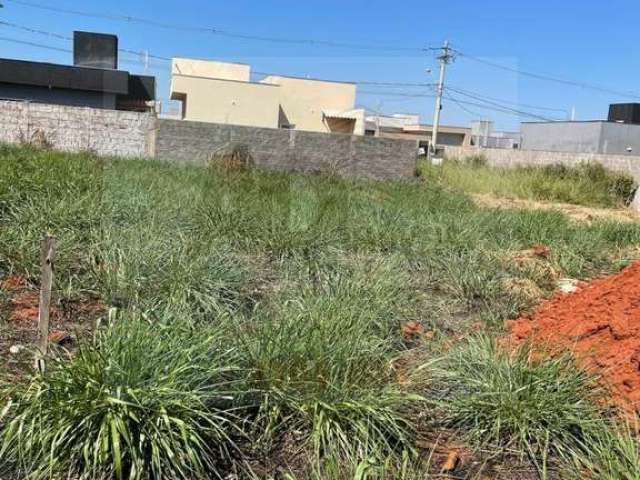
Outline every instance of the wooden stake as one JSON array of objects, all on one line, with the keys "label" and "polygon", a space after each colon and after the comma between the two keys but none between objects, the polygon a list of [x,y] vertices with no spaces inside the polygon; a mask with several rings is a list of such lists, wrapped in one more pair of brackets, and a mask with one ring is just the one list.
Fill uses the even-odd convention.
[{"label": "wooden stake", "polygon": [[53,280],[55,253],[55,237],[47,234],[42,241],[41,256],[41,276],[39,306],[38,328],[39,332],[38,347],[38,356],[36,359],[36,366],[42,370],[44,369],[44,359],[48,350],[49,323],[50,311],[51,295]]}]

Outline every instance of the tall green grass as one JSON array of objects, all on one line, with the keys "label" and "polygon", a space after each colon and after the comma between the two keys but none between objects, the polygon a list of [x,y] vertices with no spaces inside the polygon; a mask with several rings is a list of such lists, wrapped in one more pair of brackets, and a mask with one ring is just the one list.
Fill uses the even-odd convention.
[{"label": "tall green grass", "polygon": [[119,317],[104,330],[98,331],[95,342],[82,345],[73,359],[62,355],[49,362],[45,373],[35,373],[32,378],[4,392],[9,401],[1,419],[4,425],[0,435],[0,460],[9,464],[20,478],[41,479],[75,476],[88,479],[109,478],[134,480],[145,479],[191,479],[222,475],[237,453],[236,440],[242,436],[242,424],[237,407],[241,389],[238,383],[239,373],[234,351],[214,333],[193,330],[182,324],[155,324],[142,319]]},{"label": "tall green grass", "polygon": [[593,379],[574,365],[571,358],[535,359],[530,349],[526,346],[512,352],[487,337],[473,337],[452,350],[445,358],[429,367],[432,375],[430,393],[441,413],[439,420],[449,427],[457,429],[472,442],[481,447],[519,452],[532,460],[546,479],[549,462],[561,458],[565,460],[587,453],[583,448],[585,440],[596,434],[599,439],[603,432],[602,412],[595,406],[602,392]]},{"label": "tall green grass", "polygon": [[596,480],[631,480],[640,478],[640,439],[637,434],[637,421],[630,421],[627,425],[610,427],[605,425],[597,434],[589,436],[583,443],[583,453],[574,455],[577,473],[574,478],[582,478],[585,474]]},{"label": "tall green grass", "polygon": [[568,203],[596,207],[621,207],[629,204],[637,187],[636,183],[630,175],[606,170],[600,163],[585,163],[572,168],[559,164],[540,167],[519,167],[511,169],[488,167],[483,157],[472,157],[468,159],[447,159],[442,166],[433,166],[425,162],[420,167],[419,171],[427,182],[435,182],[444,186],[470,193],[490,194],[502,197],[513,197],[534,200]]},{"label": "tall green grass", "polygon": [[398,458],[388,458],[381,460],[374,458],[368,458],[358,461],[345,462],[331,459],[318,466],[314,467],[311,471],[301,475],[286,473],[282,476],[283,480],[332,480],[336,479],[347,480],[384,480],[388,479],[401,480],[428,480],[432,478],[443,478],[440,473],[430,473],[432,469],[431,456],[421,460],[417,460],[407,455]]},{"label": "tall green grass", "polygon": [[519,251],[539,242],[551,246],[550,266],[568,276],[583,277],[616,270],[633,258],[632,248],[640,242],[640,225],[609,222],[573,223],[557,212],[478,209],[468,198],[433,183],[350,180],[323,176],[112,159],[1,146],[0,152],[0,275],[20,274],[37,283],[39,258],[38,242],[45,230],[58,236],[55,298],[95,293],[130,320],[103,327],[72,359],[59,358],[45,373],[17,386],[1,434],[5,445],[0,462],[43,479],[49,467],[88,479],[112,478],[119,471],[122,478],[160,478],[160,469],[172,478],[201,478],[214,471],[224,476],[244,465],[244,459],[274,454],[288,432],[295,431],[312,476],[291,472],[301,478],[330,478],[333,473],[356,478],[382,478],[402,469],[404,458],[411,458],[404,478],[415,478],[413,449],[416,409],[426,409],[424,401],[398,380],[398,360],[407,348],[399,332],[402,323],[413,320],[444,331],[466,332],[465,323],[483,319],[495,327],[532,303],[506,287],[512,279],[529,280],[547,292],[554,284],[534,269],[519,268],[508,260]]},{"label": "tall green grass", "polygon": [[355,461],[367,458],[385,458],[397,452],[411,451],[413,428],[409,420],[410,410],[415,410],[420,399],[396,385],[392,362],[398,351],[394,333],[399,330],[399,319],[395,318],[402,295],[397,286],[402,275],[385,264],[364,267],[343,265],[338,271],[325,268],[310,270],[307,285],[294,295],[282,292],[282,297],[258,310],[255,316],[240,325],[239,336],[246,369],[252,371],[253,382],[262,395],[262,408],[256,423],[261,436],[268,440],[279,433],[293,429],[306,432],[308,446],[317,459],[329,456]]},{"label": "tall green grass", "polygon": [[101,219],[100,206],[105,163],[95,157],[86,154],[68,155],[26,148],[19,148],[0,145],[0,226],[2,233],[0,237],[0,272],[24,274],[37,278],[40,266],[39,242],[45,232],[52,232],[58,237],[57,274],[57,285],[73,284],[75,288],[92,289],[96,287],[88,273],[91,267],[89,249]]}]

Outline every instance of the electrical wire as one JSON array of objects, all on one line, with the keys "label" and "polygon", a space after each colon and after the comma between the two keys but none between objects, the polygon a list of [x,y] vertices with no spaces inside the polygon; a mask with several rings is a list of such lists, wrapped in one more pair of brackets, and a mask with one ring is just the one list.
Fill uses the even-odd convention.
[{"label": "electrical wire", "polygon": [[[17,44],[29,46],[48,50],[53,51],[65,53],[73,53],[73,50],[66,48],[52,46],[48,45],[44,45],[39,43],[22,40],[1,36],[0,37],[0,41]],[[142,60],[121,59],[120,61],[127,64],[131,65],[135,65],[139,66]],[[149,70],[162,71],[162,67],[155,66],[149,65],[148,68]]]},{"label": "electrical wire", "polygon": [[67,49],[59,47],[55,47],[47,45],[40,44],[33,42],[15,39],[7,37],[0,36],[0,41],[3,41],[18,44],[31,46],[50,50],[55,51],[67,53],[73,53],[71,49]]},{"label": "electrical wire", "polygon": [[467,54],[459,50],[453,49],[459,57],[468,59],[478,63],[502,70],[543,81],[546,81],[590,90],[628,98],[640,99],[640,94],[633,92],[626,92],[584,82],[577,81],[555,77],[550,75],[538,73],[522,70],[497,63]]},{"label": "electrical wire", "polygon": [[[548,118],[534,113],[510,108],[509,106],[494,105],[490,105],[459,99],[455,99],[460,104],[472,106],[484,109],[521,117],[526,117],[544,121],[557,121],[557,119]],[[410,98],[434,98],[437,96],[433,94],[405,93],[396,93],[380,91],[360,91],[359,94],[372,95],[377,95],[382,97],[387,96],[394,96]]]},{"label": "electrical wire", "polygon": [[532,118],[535,118],[546,121],[555,121],[557,120],[533,113],[524,111],[510,107],[494,101],[485,99],[483,97],[467,93],[463,93],[457,89],[453,89],[446,87],[449,92],[455,92],[466,97],[483,104],[492,106],[508,110],[528,116]]},{"label": "electrical wire", "polygon": [[[434,83],[422,83],[400,82],[387,82],[364,80],[345,80],[344,83],[353,83],[361,85],[379,86],[402,87],[431,87],[435,85]],[[295,78],[305,78],[305,77],[293,75],[287,75],[279,73],[256,71],[251,72],[256,75],[265,76],[277,76]],[[332,81],[337,81],[335,80],[329,80]]]},{"label": "electrical wire", "polygon": [[185,31],[211,34],[233,38],[274,43],[331,47],[378,51],[382,50],[393,51],[406,51],[421,52],[433,49],[430,47],[411,47],[401,46],[361,44],[341,42],[329,40],[297,38],[262,36],[230,31],[208,26],[194,26],[160,22],[145,18],[135,16],[111,14],[99,12],[92,12],[81,10],[61,8],[24,0],[5,0],[14,4],[53,12],[107,20],[141,24],[153,27],[181,31]]},{"label": "electrical wire", "polygon": [[[2,20],[0,20],[0,26],[3,26],[31,33],[71,42],[74,41],[72,37],[31,27],[25,26]],[[127,53],[142,57],[146,56],[153,59],[171,61],[171,58],[156,55],[143,51],[139,51],[123,48],[118,48],[118,52]]]},{"label": "electrical wire", "polygon": [[[52,6],[26,0],[5,0],[7,2],[26,7],[65,14],[145,25],[165,29],[213,34],[233,38],[274,43],[291,44],[359,49],[378,51],[382,50],[423,52],[440,49],[435,47],[417,47],[393,45],[377,45],[340,42],[331,40],[262,36],[224,30],[216,27],[204,26],[181,25],[172,23],[167,23],[136,16],[94,12]],[[456,55],[463,58],[502,70],[537,79],[629,98],[640,99],[640,94],[633,92],[625,92],[593,84],[556,77],[551,75],[525,71],[483,59],[466,53],[454,48],[450,48]],[[156,58],[166,60],[166,58],[157,57]]]},{"label": "electrical wire", "polygon": [[452,101],[455,104],[463,111],[469,114],[474,117],[482,117],[482,115],[481,114],[470,109],[461,104],[459,101],[454,98],[446,91],[444,93],[445,97]]},{"label": "electrical wire", "polygon": [[511,101],[489,96],[483,93],[475,92],[452,86],[447,83],[446,89],[457,92],[461,94],[475,95],[480,98],[485,99],[492,100],[501,103],[508,104],[531,109],[543,111],[556,112],[567,114],[568,110],[567,109],[550,107],[540,106],[519,102]]},{"label": "electrical wire", "polygon": [[477,100],[484,103],[471,102],[473,101],[456,99],[458,102],[484,109],[498,111],[503,113],[512,114],[517,116],[521,116],[543,121],[548,122],[553,122],[558,121],[558,119],[546,117],[538,114],[516,109],[493,102],[484,100]]},{"label": "electrical wire", "polygon": [[[201,27],[186,27],[169,24],[165,24],[146,19],[129,16],[94,13],[52,7],[23,0],[7,0],[13,3],[57,12],[101,18],[112,20],[122,20],[138,22],[165,28],[210,30],[220,34],[218,30]],[[503,103],[509,103],[520,106],[520,104],[485,96],[454,87],[446,87],[451,91],[483,103],[509,111],[534,118],[549,120],[548,118],[528,112],[507,107]],[[585,88],[595,88],[601,91],[615,92],[620,95],[624,95],[623,93],[589,85],[583,82],[574,82],[528,72],[524,72],[468,55],[456,49],[451,49],[460,56],[481,62],[495,67],[545,80],[550,80]],[[66,41],[73,41],[71,37],[52,32],[0,20],[0,25]],[[433,83],[389,82],[361,80],[352,82],[362,85],[385,87],[434,87]],[[154,59],[164,61],[171,61],[171,58],[157,55],[142,51],[120,48],[119,51],[140,57],[137,62],[149,64],[147,59]],[[57,51],[70,52],[70,50],[1,36],[0,40],[32,46]],[[523,104],[522,106],[539,110],[567,112],[563,109],[556,109]],[[253,72],[259,75],[280,75],[266,72]],[[461,102],[449,96],[450,100],[461,106]],[[296,44],[302,42],[295,39]],[[132,59],[127,63],[134,63]],[[258,37],[246,36],[254,38]]]},{"label": "electrical wire", "polygon": [[[68,36],[40,29],[0,20],[0,26],[3,26],[31,33],[58,39],[63,41],[72,42],[73,38]],[[384,82],[364,80],[348,81],[348,82],[363,85],[399,87],[429,87],[435,85],[432,83],[391,82]],[[152,54],[145,51],[138,51],[119,47],[118,51],[121,52],[135,55],[141,63],[145,63],[145,57],[162,61],[166,61],[170,62],[172,58]],[[269,72],[254,71],[253,74],[268,76],[285,76],[281,74]],[[48,47],[44,45],[33,43],[29,43],[33,46]]]}]

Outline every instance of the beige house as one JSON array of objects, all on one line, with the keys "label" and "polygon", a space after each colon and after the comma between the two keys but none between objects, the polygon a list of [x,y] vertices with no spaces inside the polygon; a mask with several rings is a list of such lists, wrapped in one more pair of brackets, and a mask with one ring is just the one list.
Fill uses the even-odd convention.
[{"label": "beige house", "polygon": [[251,71],[249,65],[213,61],[173,58],[170,93],[172,100],[179,100],[182,104],[182,118],[186,120],[272,128],[284,128],[320,132],[334,132],[363,135],[365,128],[365,110],[355,109],[356,85],[352,83],[273,75],[268,76],[258,82],[250,82]]},{"label": "beige house", "polygon": [[172,61],[172,71],[170,91],[171,99],[182,101],[182,118],[187,120],[272,128],[278,128],[279,116],[279,87],[273,85],[250,82],[250,67],[246,65],[177,58]]},{"label": "beige house", "polygon": [[[433,133],[433,125],[419,124],[419,116],[414,114],[379,115],[367,115],[365,118],[365,134],[389,138],[406,139],[412,139],[416,140],[425,148],[431,140]],[[440,125],[438,135],[438,145],[461,146],[471,146],[472,132],[471,128],[454,126]]]}]

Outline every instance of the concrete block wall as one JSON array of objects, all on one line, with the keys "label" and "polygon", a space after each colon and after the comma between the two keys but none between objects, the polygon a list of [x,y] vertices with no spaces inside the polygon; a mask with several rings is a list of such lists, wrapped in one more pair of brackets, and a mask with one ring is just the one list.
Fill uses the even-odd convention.
[{"label": "concrete block wall", "polygon": [[412,140],[402,140],[335,134],[329,134],[290,130],[259,128],[174,120],[159,119],[157,123],[155,153],[157,158],[172,161],[206,163],[214,154],[222,149],[237,145],[246,146],[255,164],[262,167],[283,170],[312,171],[330,171],[342,175],[380,179],[409,178],[415,174],[417,150],[417,143]]},{"label": "concrete block wall", "polygon": [[161,119],[157,119],[153,114],[13,101],[0,101],[0,143],[38,143],[44,140],[55,149],[70,151],[92,151],[100,155],[130,157],[156,157],[168,161],[206,163],[217,151],[233,146],[245,145],[256,165],[270,169],[331,172],[343,175],[379,179],[410,178],[416,173],[417,141],[251,127]]},{"label": "concrete block wall", "polygon": [[153,150],[153,137],[155,118],[152,114],[56,105],[15,101],[0,101],[0,142],[9,143],[24,143],[46,141],[54,148],[67,151],[92,151],[100,155],[132,157],[148,156]]},{"label": "concrete block wall", "polygon": [[475,155],[481,155],[485,157],[489,165],[494,167],[511,168],[522,166],[541,166],[557,164],[562,164],[573,166],[588,162],[596,162],[611,170],[631,174],[640,184],[640,156],[590,153],[577,153],[525,150],[481,148],[475,147],[445,147],[445,153],[448,157],[463,158]]}]

